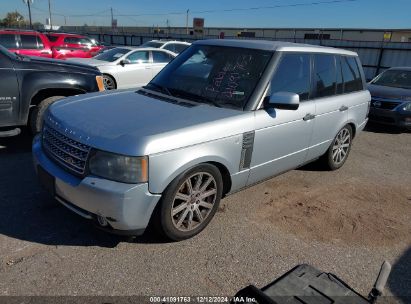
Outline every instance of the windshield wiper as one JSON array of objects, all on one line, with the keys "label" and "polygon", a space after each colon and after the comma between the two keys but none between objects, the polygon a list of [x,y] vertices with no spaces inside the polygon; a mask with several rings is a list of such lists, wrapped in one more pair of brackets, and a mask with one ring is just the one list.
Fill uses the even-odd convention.
[{"label": "windshield wiper", "polygon": [[156,84],[157,83],[150,82],[149,84],[143,87],[143,88],[148,89],[153,89],[150,87],[154,87],[155,88],[154,90],[159,92],[164,93],[167,95],[174,97],[173,95],[167,87]]},{"label": "windshield wiper", "polygon": [[203,96],[187,92],[182,90],[172,88],[168,89],[171,90],[173,93],[175,97],[179,97],[187,99],[191,101],[202,103],[211,104],[217,107],[221,107],[221,105],[215,101],[207,98]]}]

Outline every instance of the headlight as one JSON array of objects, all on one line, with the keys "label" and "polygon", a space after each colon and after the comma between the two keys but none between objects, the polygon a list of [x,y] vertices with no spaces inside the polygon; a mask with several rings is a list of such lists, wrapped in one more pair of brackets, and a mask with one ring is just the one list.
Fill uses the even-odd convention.
[{"label": "headlight", "polygon": [[406,111],[411,111],[411,102],[408,103],[403,106],[403,110]]},{"label": "headlight", "polygon": [[89,169],[91,174],[111,180],[126,183],[143,183],[148,181],[148,157],[134,157],[121,155],[102,151],[97,151],[90,157],[89,164]]}]

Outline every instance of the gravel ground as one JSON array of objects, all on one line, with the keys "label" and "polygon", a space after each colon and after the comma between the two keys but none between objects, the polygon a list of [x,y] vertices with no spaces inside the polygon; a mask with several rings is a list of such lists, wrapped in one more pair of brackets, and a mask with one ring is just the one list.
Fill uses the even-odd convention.
[{"label": "gravel ground", "polygon": [[216,216],[208,227],[199,235],[193,239],[177,243],[164,243],[151,234],[132,240],[109,235],[94,229],[85,221],[55,203],[39,187],[32,168],[30,145],[31,138],[27,135],[0,141],[0,295],[161,295],[165,296],[210,295],[233,295],[236,291],[249,284],[262,287],[297,264],[308,263],[327,272],[333,272],[362,294],[367,294],[373,284],[382,261],[387,258],[394,266],[387,288],[387,294],[395,296],[396,302],[411,303],[411,134],[374,126],[357,136],[348,161],[343,168],[335,172],[322,171],[318,166],[311,165],[287,173],[224,199]]}]

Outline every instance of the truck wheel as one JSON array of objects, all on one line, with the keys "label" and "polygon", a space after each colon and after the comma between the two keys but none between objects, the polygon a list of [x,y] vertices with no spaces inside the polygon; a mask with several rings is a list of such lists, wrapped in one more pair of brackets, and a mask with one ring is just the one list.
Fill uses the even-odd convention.
[{"label": "truck wheel", "polygon": [[163,194],[162,200],[158,209],[155,215],[157,217],[156,222],[161,233],[169,239],[174,241],[178,241],[190,238],[201,232],[209,223],[215,214],[218,208],[222,194],[223,184],[222,178],[218,169],[214,166],[210,164],[202,164],[181,174],[169,185]]},{"label": "truck wheel", "polygon": [[105,90],[113,90],[117,88],[116,83],[113,77],[112,77],[108,75],[104,74],[103,77],[103,82]]},{"label": "truck wheel", "polygon": [[342,167],[348,157],[352,144],[353,133],[351,125],[346,125],[339,131],[325,155],[323,157],[324,163],[328,169],[332,170],[336,170]]},{"label": "truck wheel", "polygon": [[44,113],[48,107],[50,105],[54,102],[65,97],[66,96],[53,96],[48,98],[47,98],[40,102],[32,111],[30,115],[30,121],[29,121],[32,134],[34,135],[40,132],[42,128],[43,122],[43,117]]}]

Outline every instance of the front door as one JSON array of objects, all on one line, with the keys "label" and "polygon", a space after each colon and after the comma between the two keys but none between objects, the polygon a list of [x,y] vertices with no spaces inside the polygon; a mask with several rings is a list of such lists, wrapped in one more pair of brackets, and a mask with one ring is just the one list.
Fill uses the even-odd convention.
[{"label": "front door", "polygon": [[1,78],[0,87],[0,127],[3,127],[17,125],[19,122],[19,110],[20,110],[18,81],[17,80],[17,76],[12,63],[12,60],[4,54],[0,53],[0,80]]},{"label": "front door", "polygon": [[255,131],[254,144],[250,169],[250,174],[247,185],[250,185],[280,173],[297,167],[305,162],[313,130],[314,122],[315,105],[314,101],[310,100],[310,87],[311,55],[302,53],[284,53],[281,58],[269,88],[270,94],[278,92],[290,92],[299,94],[300,98],[300,104],[298,110],[259,109],[255,113]]}]

